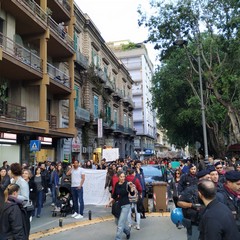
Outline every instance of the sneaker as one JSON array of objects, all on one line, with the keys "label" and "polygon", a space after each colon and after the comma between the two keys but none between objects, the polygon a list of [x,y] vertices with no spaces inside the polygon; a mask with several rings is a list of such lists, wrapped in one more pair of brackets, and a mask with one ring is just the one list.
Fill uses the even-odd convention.
[{"label": "sneaker", "polygon": [[53,203],[51,203],[51,206],[55,206],[55,204]]},{"label": "sneaker", "polygon": [[32,216],[30,216],[29,221],[32,222]]},{"label": "sneaker", "polygon": [[60,207],[55,207],[54,211],[56,212],[60,212],[61,211]]},{"label": "sneaker", "polygon": [[73,218],[74,218],[79,214],[76,212],[72,215],[70,216]]},{"label": "sneaker", "polygon": [[132,226],[132,224],[127,225],[129,226],[130,229]]},{"label": "sneaker", "polygon": [[78,219],[80,219],[84,217],[80,214],[78,214],[73,218]]},{"label": "sneaker", "polygon": [[126,239],[130,239],[130,233],[128,234],[126,234]]},{"label": "sneaker", "polygon": [[136,226],[134,227],[136,230],[140,230],[140,226]]}]

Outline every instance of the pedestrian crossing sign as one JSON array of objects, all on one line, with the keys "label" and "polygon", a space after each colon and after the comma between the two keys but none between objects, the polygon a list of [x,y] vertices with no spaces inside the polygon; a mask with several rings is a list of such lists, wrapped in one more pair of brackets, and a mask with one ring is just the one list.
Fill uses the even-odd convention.
[{"label": "pedestrian crossing sign", "polygon": [[41,144],[40,140],[30,140],[30,151],[40,151],[41,149]]}]

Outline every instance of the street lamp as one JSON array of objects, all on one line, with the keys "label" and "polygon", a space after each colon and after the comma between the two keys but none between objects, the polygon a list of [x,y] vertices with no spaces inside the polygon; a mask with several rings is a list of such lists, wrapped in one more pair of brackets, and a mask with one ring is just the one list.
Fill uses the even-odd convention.
[{"label": "street lamp", "polygon": [[[208,147],[207,136],[206,125],[205,108],[203,97],[202,77],[201,64],[200,51],[200,47],[199,38],[197,43],[197,47],[198,59],[197,57],[198,64],[199,82],[200,87],[200,91],[201,109],[202,119],[203,135],[204,147],[205,159],[205,163],[208,163]],[[175,45],[182,47],[186,46],[188,42],[180,37],[178,37],[178,39],[174,42],[174,46]]]}]

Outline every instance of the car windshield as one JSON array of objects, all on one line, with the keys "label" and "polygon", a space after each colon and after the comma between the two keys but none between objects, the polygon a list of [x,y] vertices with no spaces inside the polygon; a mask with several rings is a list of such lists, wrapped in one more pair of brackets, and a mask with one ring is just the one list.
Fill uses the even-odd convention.
[{"label": "car windshield", "polygon": [[158,167],[160,166],[142,166],[143,171],[144,173],[145,179],[147,182],[156,181],[161,181],[162,179],[162,173],[160,168]]}]

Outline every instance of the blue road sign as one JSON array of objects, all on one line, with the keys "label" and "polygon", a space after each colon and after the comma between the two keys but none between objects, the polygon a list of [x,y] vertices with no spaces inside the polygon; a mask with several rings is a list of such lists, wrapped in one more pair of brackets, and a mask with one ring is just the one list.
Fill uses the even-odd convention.
[{"label": "blue road sign", "polygon": [[40,151],[41,149],[41,141],[39,140],[30,140],[30,151]]}]

